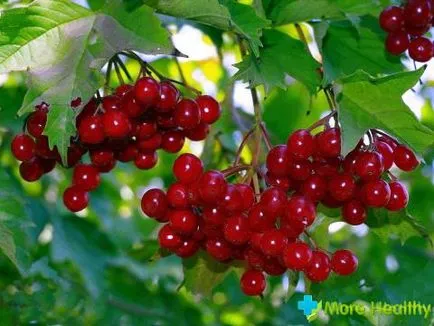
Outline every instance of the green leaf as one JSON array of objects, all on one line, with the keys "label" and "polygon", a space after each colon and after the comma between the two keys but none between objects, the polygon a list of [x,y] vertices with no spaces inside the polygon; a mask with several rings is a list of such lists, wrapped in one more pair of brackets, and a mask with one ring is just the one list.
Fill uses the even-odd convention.
[{"label": "green leaf", "polygon": [[416,83],[424,71],[424,67],[416,71],[399,73],[385,77],[375,78],[362,71],[356,73],[340,81],[341,92],[338,97],[345,153],[354,148],[361,137],[370,128],[379,128],[391,134],[410,146],[417,152],[422,153],[434,145],[434,132],[420,123],[411,110],[402,101],[401,96]]},{"label": "green leaf", "polygon": [[167,15],[194,21],[224,30],[236,32],[249,41],[254,54],[258,56],[261,43],[260,38],[262,34],[262,29],[268,27],[269,23],[266,19],[259,17],[251,6],[241,4],[233,0],[202,0],[199,4],[197,0],[144,0],[144,3],[156,9],[160,13]]},{"label": "green leaf", "polygon": [[348,20],[339,22],[331,22],[322,41],[321,51],[323,56],[324,76],[326,82],[330,82],[344,76],[349,75],[360,69],[365,71],[373,75],[382,74],[387,74],[402,71],[402,66],[399,56],[393,56],[387,53],[384,49],[385,34],[379,26],[377,18],[370,16],[365,16],[360,18],[358,25],[358,29],[354,28],[354,22]]},{"label": "green leaf", "polygon": [[65,134],[50,140],[50,145],[58,147],[65,162],[66,156],[66,147],[74,131],[70,126],[74,120],[74,115],[69,112],[61,114],[60,110],[70,111],[70,101],[80,96],[84,105],[102,84],[101,68],[115,53],[125,49],[155,53],[172,53],[172,47],[169,41],[169,34],[161,25],[159,20],[153,15],[153,9],[143,6],[131,14],[124,10],[120,0],[110,1],[103,12],[93,12],[68,0],[36,0],[26,7],[7,9],[0,18],[0,73],[15,71],[29,71],[28,90],[18,114],[22,115],[32,111],[34,106],[44,100],[54,108],[49,114],[46,135]]},{"label": "green leaf", "polygon": [[401,242],[403,244],[410,238],[414,236],[421,236],[430,242],[430,237],[425,228],[416,220],[405,210],[402,210],[398,212],[392,212],[385,209],[370,209],[366,223],[370,228],[370,230],[379,236],[382,241],[386,242],[391,238],[398,238]]},{"label": "green leaf", "polygon": [[267,90],[277,86],[286,89],[285,78],[287,74],[305,84],[313,94],[320,84],[320,76],[318,72],[320,65],[310,54],[307,48],[302,42],[276,30],[268,30],[263,32],[263,48],[260,50],[259,59],[252,55],[247,56],[243,61],[235,65],[239,70],[233,78],[242,80],[250,83],[251,88],[260,85],[264,85]]},{"label": "green leaf", "polygon": [[3,253],[17,268],[19,267],[16,256],[16,248],[12,233],[0,220],[0,249]]},{"label": "green leaf", "polygon": [[268,17],[271,18],[276,25],[282,25],[290,23],[301,22],[316,19],[340,19],[344,18],[346,14],[359,15],[363,15],[368,13],[375,12],[378,7],[376,1],[370,0],[275,0],[277,1],[272,1],[268,8]]},{"label": "green leaf", "polygon": [[194,294],[200,294],[206,296],[210,295],[214,287],[221,283],[225,278],[234,268],[227,264],[220,263],[208,256],[206,253],[200,252],[200,253],[191,258],[185,259],[183,260],[184,280],[183,285],[186,289]]}]

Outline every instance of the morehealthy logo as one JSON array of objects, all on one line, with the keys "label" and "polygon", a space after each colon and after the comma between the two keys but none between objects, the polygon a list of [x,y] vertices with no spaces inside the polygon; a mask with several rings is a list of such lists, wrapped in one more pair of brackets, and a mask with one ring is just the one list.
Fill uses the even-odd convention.
[{"label": "morehealthy logo", "polygon": [[297,307],[306,317],[308,321],[312,321],[316,319],[320,310],[323,310],[325,314],[332,316],[333,315],[375,315],[380,314],[385,315],[422,316],[426,319],[430,317],[431,313],[433,312],[433,308],[431,304],[426,304],[415,301],[405,301],[398,304],[392,304],[385,302],[369,302],[358,301],[351,303],[342,303],[334,301],[325,301],[324,304],[313,299],[312,295],[304,295],[304,299],[297,302]]}]

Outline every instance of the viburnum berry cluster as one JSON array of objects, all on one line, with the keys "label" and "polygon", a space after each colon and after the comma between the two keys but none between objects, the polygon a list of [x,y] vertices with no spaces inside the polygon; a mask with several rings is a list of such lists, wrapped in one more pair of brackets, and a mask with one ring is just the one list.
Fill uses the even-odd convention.
[{"label": "viburnum berry cluster", "polygon": [[[157,150],[161,149],[169,153],[178,153],[182,148],[186,138],[195,141],[204,140],[209,132],[210,125],[217,121],[220,116],[220,105],[212,96],[200,95],[193,99],[182,96],[180,90],[169,80],[162,78],[159,82],[149,74],[137,80],[134,85],[124,83],[116,89],[113,94],[93,97],[77,114],[76,124],[78,133],[68,149],[67,163],[63,165],[57,148],[50,149],[47,136],[43,135],[49,109],[49,105],[45,103],[38,105],[28,118],[25,125],[25,132],[16,136],[12,142],[12,154],[21,162],[20,173],[23,179],[29,182],[37,181],[46,173],[52,172],[57,162],[66,168],[73,168],[72,185],[65,190],[63,197],[64,204],[72,212],[79,212],[88,206],[88,192],[96,189],[100,183],[100,173],[107,173],[115,167],[117,162],[133,162],[138,169],[146,170],[151,169],[157,164],[158,158]],[[72,109],[77,110],[81,103],[81,98],[71,102]],[[85,153],[89,153],[87,163],[83,163]],[[152,68],[146,64],[147,69]]]},{"label": "viburnum berry cluster", "polygon": [[[261,123],[261,132],[270,150],[266,158],[265,166],[240,165],[238,156],[232,167],[222,171],[211,170],[205,171],[201,159],[191,154],[182,154],[174,163],[173,172],[177,182],[170,185],[167,192],[157,189],[150,189],[143,195],[141,204],[143,212],[148,216],[164,224],[158,235],[160,246],[183,258],[190,257],[201,249],[217,261],[227,263],[236,260],[245,261],[246,270],[241,279],[241,289],[247,295],[261,295],[266,287],[265,273],[272,276],[282,275],[287,270],[303,271],[308,279],[314,282],[320,282],[327,279],[331,271],[339,275],[350,275],[357,269],[358,260],[350,250],[338,250],[331,254],[324,250],[317,248],[308,231],[316,218],[319,203],[334,208],[341,207],[344,221],[352,225],[362,224],[367,219],[367,209],[384,207],[389,210],[396,211],[405,208],[408,202],[408,195],[404,186],[388,173],[393,164],[405,171],[410,171],[418,167],[418,160],[410,149],[379,130],[368,130],[369,143],[360,142],[355,149],[343,158],[341,154],[341,135],[339,127],[329,127],[329,119],[336,117],[334,112],[308,129],[298,130],[290,135],[286,144],[271,146],[265,127]],[[231,183],[229,179],[235,175],[242,176],[244,181]],[[325,124],[327,128],[314,135],[311,131]],[[252,134],[251,131],[243,141],[242,146]]]},{"label": "viburnum berry cluster", "polygon": [[428,38],[423,36],[430,30],[434,21],[434,0],[409,0],[403,7],[393,6],[389,7],[383,10],[379,19],[382,29],[389,33],[386,40],[386,48],[389,53],[396,55],[402,54],[408,49],[409,55],[413,60],[420,62],[428,62],[434,55],[434,46],[432,41]]}]

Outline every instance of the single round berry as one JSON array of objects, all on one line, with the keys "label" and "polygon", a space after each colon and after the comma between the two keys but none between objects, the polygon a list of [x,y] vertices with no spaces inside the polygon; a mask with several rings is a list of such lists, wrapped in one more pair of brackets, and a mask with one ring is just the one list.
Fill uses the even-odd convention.
[{"label": "single round berry", "polygon": [[193,129],[198,126],[201,120],[200,110],[196,102],[192,100],[188,99],[182,99],[176,106],[174,113],[174,117],[176,125],[181,128],[186,130]]},{"label": "single round berry", "polygon": [[305,273],[308,279],[314,282],[321,282],[327,279],[330,273],[331,268],[331,264],[330,259],[327,254],[323,252],[318,250],[313,250],[311,260],[309,266],[305,269]]},{"label": "single round berry", "polygon": [[288,176],[288,170],[290,159],[288,151],[287,146],[283,145],[278,145],[271,149],[267,156],[266,165],[269,172],[276,176]]},{"label": "single round berry", "polygon": [[211,170],[204,173],[199,181],[199,192],[201,197],[203,201],[207,203],[213,204],[219,203],[223,198],[226,192],[227,188],[227,184],[225,179],[222,173],[218,171]]},{"label": "single round berry", "polygon": [[240,192],[239,192],[237,187],[235,185],[229,184],[227,188],[226,192],[222,200],[219,204],[222,209],[229,215],[231,215],[242,211],[243,209],[243,203],[242,201],[243,199]]},{"label": "single round berry", "polygon": [[102,119],[100,116],[90,116],[82,119],[78,127],[78,134],[82,142],[90,144],[98,144],[104,141],[105,136],[104,131],[104,127]]},{"label": "single round berry", "polygon": [[143,170],[147,170],[151,169],[156,166],[156,165],[158,161],[158,156],[156,152],[147,152],[143,153],[139,153],[135,159],[134,162],[135,166],[139,169]]},{"label": "single round berry", "polygon": [[241,197],[242,210],[245,211],[249,210],[251,208],[255,201],[255,195],[254,191],[252,187],[246,184],[236,184],[235,186],[238,192],[240,193]]},{"label": "single round berry", "polygon": [[265,258],[264,266],[264,270],[268,275],[275,276],[279,276],[283,275],[286,271],[286,267],[280,262],[280,258],[269,256]]},{"label": "single round berry", "polygon": [[104,113],[102,120],[103,121],[104,131],[105,135],[112,138],[123,138],[127,137],[130,132],[132,128],[131,122],[128,117],[124,112],[120,111],[111,111]]},{"label": "single round berry", "polygon": [[149,138],[141,140],[137,143],[137,146],[140,151],[145,152],[154,151],[160,148],[162,141],[162,136],[160,133],[156,133]]},{"label": "single round berry", "polygon": [[27,161],[21,163],[19,168],[20,174],[23,179],[28,182],[34,182],[40,179],[44,173],[44,170],[41,159],[37,157],[33,157],[31,160]]},{"label": "single round berry", "polygon": [[202,215],[205,222],[210,225],[219,226],[223,225],[226,220],[226,216],[224,213],[223,209],[219,207],[205,207],[202,212]]},{"label": "single round berry", "polygon": [[326,180],[322,177],[317,175],[313,175],[309,177],[302,183],[300,190],[300,193],[314,202],[317,202],[323,199],[327,191],[327,185]]},{"label": "single round berry", "polygon": [[359,150],[353,150],[345,156],[342,166],[345,173],[352,174],[356,174],[356,165],[358,158],[361,153]]},{"label": "single round berry", "polygon": [[409,42],[409,37],[407,33],[403,31],[397,31],[399,32],[394,32],[389,34],[386,39],[386,48],[388,52],[394,55],[399,55],[405,52],[409,47],[410,41]]},{"label": "single round berry", "polygon": [[430,61],[434,54],[434,46],[432,42],[428,39],[424,37],[418,37],[410,42],[409,49],[409,56],[414,60],[420,62],[425,62]]},{"label": "single round berry", "polygon": [[307,179],[312,173],[312,164],[310,161],[306,160],[301,160],[303,161],[291,161],[289,165],[289,176],[293,179],[297,181],[303,181]]},{"label": "single round berry", "polygon": [[199,158],[192,154],[183,154],[178,157],[175,161],[173,167],[173,173],[176,179],[180,182],[187,185],[193,183],[198,180],[203,173],[203,163]]},{"label": "single round berry", "polygon": [[301,271],[308,267],[312,258],[312,251],[306,243],[302,242],[294,242],[288,244],[285,248],[283,252],[283,258],[286,268],[294,270]]},{"label": "single round berry", "polygon": [[223,227],[224,235],[225,239],[229,242],[235,245],[241,245],[246,243],[249,241],[250,235],[248,223],[246,216],[236,215],[231,217],[226,220]]},{"label": "single round berry", "polygon": [[170,206],[176,209],[185,209],[189,207],[188,192],[188,190],[185,185],[184,185],[180,183],[174,183],[168,188],[167,193],[167,199]]},{"label": "single round berry", "polygon": [[394,151],[391,146],[387,143],[382,141],[375,141],[375,146],[378,152],[382,157],[383,166],[385,171],[389,170],[392,167],[393,163]]},{"label": "single round berry", "polygon": [[329,181],[328,188],[329,192],[332,197],[338,201],[344,202],[351,199],[354,195],[356,189],[356,185],[355,181],[351,175],[345,173],[337,175]]},{"label": "single round berry", "polygon": [[170,210],[168,214],[170,225],[175,232],[184,235],[190,235],[194,233],[197,229],[198,225],[198,219],[196,215],[192,211],[188,209],[182,210]]},{"label": "single round berry", "polygon": [[35,149],[36,145],[34,140],[29,136],[24,134],[20,134],[15,136],[11,144],[11,150],[15,158],[20,161],[28,161],[34,157],[35,153]]},{"label": "single round berry", "polygon": [[95,189],[99,186],[100,182],[100,177],[98,169],[91,165],[79,164],[74,169],[73,176],[72,180],[74,185],[78,186],[82,189],[86,191],[91,191]]},{"label": "single round berry", "polygon": [[276,187],[272,187],[265,190],[261,195],[260,203],[265,209],[269,213],[274,216],[282,216],[286,208],[287,202],[287,198],[286,193],[281,189]]},{"label": "single round berry", "polygon": [[264,232],[260,243],[262,252],[266,255],[269,256],[277,257],[281,255],[287,243],[287,239],[282,231],[277,229],[271,229]]},{"label": "single round berry", "polygon": [[382,11],[382,12],[379,19],[381,28],[387,32],[393,32],[400,31],[404,26],[404,9],[400,7],[394,6],[390,6]]},{"label": "single round berry", "polygon": [[389,183],[390,188],[391,192],[390,200],[386,206],[387,209],[391,211],[398,211],[403,209],[407,206],[409,197],[406,187],[401,183],[396,181]]},{"label": "single round berry", "polygon": [[184,239],[182,242],[181,246],[177,248],[174,250],[176,255],[182,258],[188,258],[192,256],[198,251],[200,247],[198,242],[193,239]]},{"label": "single round berry", "polygon": [[351,251],[343,249],[344,250],[337,250],[333,255],[331,261],[331,267],[333,271],[337,274],[345,276],[353,273],[357,270],[358,264],[358,259]]},{"label": "single round berry", "polygon": [[193,129],[186,130],[185,133],[186,137],[193,141],[200,141],[205,140],[209,133],[210,129],[209,125],[203,122],[201,122],[198,126]]},{"label": "single round berry", "polygon": [[221,112],[220,106],[218,102],[212,97],[207,95],[200,95],[202,96],[198,96],[195,100],[199,108],[201,115],[201,121],[202,121],[208,124],[212,124],[218,120],[220,116]]},{"label": "single round berry", "polygon": [[289,240],[294,240],[300,236],[305,230],[305,226],[303,224],[297,223],[292,223],[286,219],[282,219],[280,222],[280,229],[285,235]]},{"label": "single round berry", "polygon": [[46,125],[47,119],[47,112],[42,111],[38,110],[38,111],[33,112],[28,118],[26,122],[27,130],[33,137],[37,138],[41,136],[43,132]]},{"label": "single round berry", "polygon": [[399,145],[395,148],[394,153],[394,162],[398,168],[404,171],[409,172],[415,169],[419,164],[419,162],[416,157],[413,151],[406,146],[402,145]]},{"label": "single round berry", "polygon": [[175,250],[180,247],[182,246],[183,242],[181,236],[180,236],[174,232],[174,231],[169,224],[165,224],[160,230],[158,234],[158,240],[161,247],[167,249],[171,250]]},{"label": "single round berry", "polygon": [[267,172],[265,178],[265,180],[268,186],[273,186],[277,188],[279,188],[286,192],[290,190],[291,186],[294,186],[289,177],[279,177],[274,175],[269,172]]},{"label": "single round berry", "polygon": [[284,217],[287,221],[296,226],[307,226],[311,225],[314,221],[316,216],[316,209],[314,203],[309,199],[303,196],[294,196],[289,199],[288,204],[286,208]]},{"label": "single round berry", "polygon": [[107,95],[109,96],[105,96],[102,100],[102,107],[104,111],[105,112],[117,110],[121,109],[120,108],[120,99],[118,96],[114,95]]},{"label": "single round berry", "polygon": [[263,232],[270,229],[274,228],[276,223],[277,217],[269,212],[262,204],[258,203],[258,204],[253,205],[248,214],[248,221],[250,230],[257,232]]},{"label": "single round berry", "polygon": [[313,154],[315,145],[313,137],[308,130],[301,129],[294,132],[289,138],[287,142],[288,152],[293,155],[296,159],[300,159],[302,160],[307,159]]},{"label": "single round berry", "polygon": [[158,127],[157,129],[157,124],[153,121],[143,121],[136,125],[135,135],[138,141],[139,140],[143,140],[151,138],[151,137],[157,133]]},{"label": "single round berry", "polygon": [[326,158],[335,157],[339,156],[341,151],[341,136],[340,129],[336,128],[329,128],[317,135],[316,140],[316,148],[322,156]]},{"label": "single round berry", "polygon": [[141,206],[143,213],[152,218],[161,219],[165,217],[168,210],[168,201],[166,195],[162,190],[158,189],[149,189],[143,196],[141,200]]},{"label": "single round berry", "polygon": [[174,109],[178,101],[180,94],[178,90],[172,83],[168,82],[161,82],[160,85],[160,97],[155,107],[155,109],[159,112],[168,112]]},{"label": "single round berry", "polygon": [[420,27],[425,26],[430,24],[433,17],[431,10],[431,4],[429,1],[421,0],[409,0],[407,4],[404,9],[404,13],[405,21],[406,25],[414,27]]},{"label": "single round berry", "polygon": [[226,261],[231,258],[231,249],[230,244],[223,239],[219,238],[211,238],[206,241],[205,246],[207,252],[214,258],[219,261]]},{"label": "single round berry", "polygon": [[137,101],[146,108],[153,107],[157,105],[160,100],[160,84],[154,79],[150,77],[143,77],[137,81],[134,90],[134,94]]},{"label": "single round berry", "polygon": [[[128,117],[133,118],[137,118],[141,116],[146,110],[146,108],[139,103],[134,96],[134,92],[130,91],[124,95],[121,101],[118,105],[121,109]],[[109,110],[105,110],[106,112]]]},{"label": "single round berry", "polygon": [[169,153],[176,153],[180,151],[184,145],[185,139],[184,135],[181,132],[177,131],[166,131],[162,136],[161,149]]},{"label": "single round berry", "polygon": [[379,178],[384,171],[383,159],[381,155],[377,152],[363,152],[358,156],[357,161],[355,167],[355,171],[358,176],[362,179],[367,181],[371,180],[375,180]]},{"label": "single round berry", "polygon": [[383,207],[387,205],[390,199],[391,194],[391,190],[388,183],[383,180],[372,181],[364,184],[361,190],[363,202],[368,206],[373,207]]},{"label": "single round berry", "polygon": [[80,211],[84,209],[88,206],[88,200],[89,202],[88,194],[85,190],[78,186],[73,186],[67,189],[66,189],[63,195],[63,201],[65,206],[72,212],[76,212]]},{"label": "single round berry", "polygon": [[264,292],[266,285],[265,277],[263,273],[259,271],[255,270],[249,270],[243,273],[240,281],[240,285],[243,292],[245,294],[249,296],[255,296],[260,295]]},{"label": "single round berry", "polygon": [[353,200],[344,204],[342,208],[342,214],[343,220],[349,224],[354,225],[358,225],[363,224],[366,220],[367,216],[367,212],[365,207],[360,200]]}]

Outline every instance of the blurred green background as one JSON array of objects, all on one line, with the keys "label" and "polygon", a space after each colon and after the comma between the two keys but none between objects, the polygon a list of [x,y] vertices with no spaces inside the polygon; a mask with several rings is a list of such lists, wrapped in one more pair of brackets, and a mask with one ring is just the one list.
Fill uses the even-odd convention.
[{"label": "blurred green background", "polygon": [[[71,180],[71,172],[58,168],[37,183],[26,183],[19,178],[18,165],[9,151],[11,138],[22,129],[23,120],[15,117],[26,91],[26,76],[20,72],[0,76],[0,245],[16,252],[16,257],[8,257],[2,252],[0,256],[0,325],[264,325],[307,325],[307,320],[297,308],[297,301],[308,291],[317,300],[339,301],[343,303],[381,301],[396,303],[411,300],[434,304],[434,252],[428,240],[423,238],[410,223],[401,221],[370,229],[366,226],[351,227],[339,221],[339,213],[334,211],[322,212],[311,231],[318,244],[332,252],[339,248],[350,248],[359,257],[359,270],[350,277],[332,277],[322,284],[312,285],[297,274],[289,273],[283,277],[268,278],[268,286],[264,299],[244,297],[239,287],[239,269],[223,270],[211,276],[200,265],[200,257],[189,260],[196,268],[188,271],[188,284],[183,285],[183,263],[175,256],[161,257],[156,240],[158,224],[142,215],[140,208],[140,196],[150,187],[165,187],[173,181],[171,169],[175,156],[161,153],[158,166],[150,171],[139,171],[131,164],[118,164],[113,172],[103,176],[102,186],[92,194],[89,208],[75,216],[63,208],[62,193]],[[206,143],[186,143],[183,151],[201,155],[208,168],[225,168],[233,159],[244,132],[253,124],[252,101],[247,86],[230,78],[236,70],[232,65],[242,59],[234,37],[202,25],[168,21],[175,46],[190,58],[179,60],[181,69],[189,84],[217,98],[222,104],[223,114]],[[312,95],[302,83],[288,79],[288,90],[274,89],[264,100],[264,119],[275,144],[283,142],[292,130],[310,125],[329,110],[323,94]],[[434,240],[434,155],[431,151],[424,158],[425,164],[415,172],[399,175],[410,190],[409,213],[425,228],[428,236]],[[393,316],[377,315],[329,316],[321,312],[313,325],[428,325],[434,323],[433,312],[427,320],[420,316]],[[427,74],[424,78],[424,86],[417,86],[417,94],[407,93],[407,103],[416,110],[423,124],[434,128],[433,97],[434,80]],[[174,58],[162,57],[146,57],[158,71],[171,78],[180,80],[180,71]],[[133,75],[139,68],[132,62],[126,62]],[[220,284],[211,291],[208,285],[221,280]],[[247,149],[242,155],[249,160],[250,153]],[[288,27],[288,33],[294,36],[294,30]],[[118,80],[113,80],[110,86],[115,87]],[[191,293],[192,289],[205,294]],[[432,62],[427,71],[434,69]]]}]

